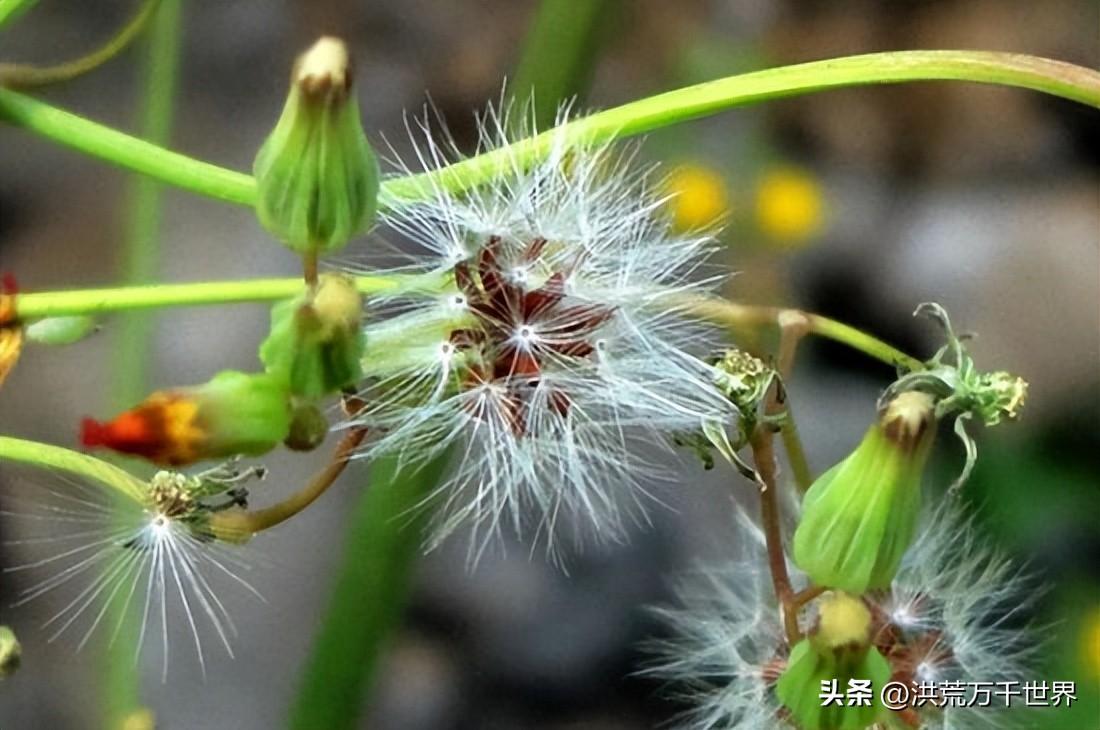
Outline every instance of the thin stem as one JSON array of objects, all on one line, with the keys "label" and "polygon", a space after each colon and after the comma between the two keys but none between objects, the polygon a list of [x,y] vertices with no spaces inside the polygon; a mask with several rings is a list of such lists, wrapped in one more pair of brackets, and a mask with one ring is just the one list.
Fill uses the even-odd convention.
[{"label": "thin stem", "polygon": [[0,0],[0,29],[7,23],[14,20],[35,5],[38,0]]},{"label": "thin stem", "polygon": [[360,726],[359,718],[364,704],[363,691],[369,684],[383,648],[400,619],[406,601],[412,569],[423,540],[421,528],[428,513],[424,503],[435,488],[446,458],[437,458],[418,468],[401,464],[396,456],[371,463],[369,484],[350,513],[343,557],[336,571],[335,584],[302,676],[302,684],[293,703],[287,727],[293,730],[350,730]]},{"label": "thin stem", "polygon": [[807,333],[837,341],[880,361],[905,370],[917,370],[923,368],[922,362],[875,337],[856,328],[821,315],[784,308],[740,304],[716,297],[690,297],[678,302],[685,310],[703,318],[737,329],[754,329],[764,326],[778,326],[780,316],[785,312],[796,312],[807,319]]},{"label": "thin stem", "polygon": [[[606,21],[619,0],[541,0],[523,46],[523,53],[510,83],[511,91],[519,101],[532,103],[531,115],[537,129],[549,128],[555,120],[560,104],[582,96],[595,69],[600,42],[608,29]],[[527,115],[523,115],[523,124],[528,122]]]},{"label": "thin stem", "polygon": [[[46,317],[77,315],[101,315],[121,311],[182,306],[204,306],[251,302],[268,302],[294,297],[303,290],[302,278],[289,278],[138,286],[19,294],[16,299],[16,311],[21,319],[28,321]],[[356,277],[357,286],[365,295],[390,292],[403,288],[430,290],[442,286],[439,278],[408,276],[368,276]]]},{"label": "thin stem", "polygon": [[755,429],[750,442],[756,469],[763,483],[760,492],[761,522],[765,537],[769,571],[780,608],[789,645],[793,646],[800,637],[797,612],[791,604],[793,595],[782,538],[781,519],[777,495],[776,461],[772,445],[772,433],[767,425],[762,424]]},{"label": "thin stem", "polygon": [[809,490],[813,482],[813,473],[810,467],[790,404],[789,403],[781,426],[781,436],[795,482],[799,492],[803,494]]},{"label": "thin stem", "polygon": [[791,603],[792,607],[797,611],[813,600],[820,596],[830,589],[822,586],[810,586],[792,595]]},{"label": "thin stem", "polygon": [[[778,488],[777,467],[773,446],[774,430],[765,422],[756,427],[750,441],[756,469],[764,485],[760,492],[762,527],[765,535],[769,569],[771,574],[789,644],[793,646],[801,636],[797,608],[793,602],[794,595],[788,571],[782,535],[782,522],[777,493]],[[790,376],[800,340],[810,331],[810,318],[796,310],[782,310],[774,317],[780,329],[780,339],[777,357],[777,370],[782,380]],[[785,390],[780,382],[773,384],[764,406],[764,416],[777,416],[785,411]]]},{"label": "thin stem", "polygon": [[313,249],[303,254],[303,280],[310,288],[315,288],[318,282],[318,273],[319,257],[316,249]]},{"label": "thin stem", "polygon": [[[307,508],[331,486],[344,471],[356,448],[361,444],[367,433],[367,428],[357,427],[349,431],[339,442],[328,464],[309,481],[304,488],[277,504],[258,510],[234,510],[217,513],[211,516],[210,527],[215,536],[233,542],[242,542],[255,534],[279,525]],[[352,416],[365,406],[358,398],[347,398],[345,402],[345,412]]]},{"label": "thin stem", "polygon": [[[180,306],[204,306],[250,302],[266,302],[293,297],[302,291],[302,280],[298,278],[269,279],[192,283],[28,293],[16,295],[16,312],[25,322],[47,317],[82,315],[102,315],[120,311]],[[685,310],[701,318],[737,329],[777,326],[782,311],[797,312],[808,319],[808,333],[837,341],[885,363],[908,370],[916,370],[924,367],[921,361],[858,329],[820,315],[781,308],[740,304],[715,297],[694,297],[674,302]],[[366,275],[355,277],[359,292],[370,295],[402,291],[432,295],[443,291],[449,284],[449,278],[439,275]]]},{"label": "thin stem", "polygon": [[[781,435],[796,483],[801,493],[807,491],[812,483],[812,475],[798,431],[788,392],[784,386],[781,403],[776,389],[765,407],[765,413],[772,416],[782,412]],[[780,340],[777,361],[777,369],[784,382],[788,381],[792,373],[798,345],[804,336],[810,332],[811,321],[809,316],[797,310],[784,310],[777,315],[777,320],[780,330]]]},{"label": "thin stem", "polygon": [[139,35],[155,12],[160,0],[146,0],[135,15],[117,34],[101,47],[75,60],[55,65],[44,67],[27,64],[0,63],[0,86],[13,89],[27,89],[60,83],[71,80],[95,69],[113,58],[123,50]]},{"label": "thin stem", "polygon": [[[440,190],[459,191],[471,188],[523,164],[533,164],[545,156],[556,140],[596,143],[627,137],[754,103],[832,89],[866,85],[939,80],[952,80],[1026,88],[1100,108],[1100,72],[1053,60],[1018,54],[966,51],[900,51],[828,59],[732,76],[653,96],[580,119],[535,137],[457,163],[441,170],[389,180],[383,184],[380,201],[384,209],[423,199]],[[256,191],[254,178],[169,151],[7,89],[0,89],[0,119],[79,151],[208,197],[245,205],[254,205]]]},{"label": "thin stem", "polygon": [[170,151],[158,145],[101,125],[12,90],[0,88],[0,119],[34,132],[62,145],[174,186],[228,202],[251,206],[255,199],[255,183],[252,177]]},{"label": "thin stem", "polygon": [[[182,0],[164,0],[157,3],[144,50],[140,108],[137,125],[141,136],[152,144],[165,145],[170,139],[173,122],[181,43]],[[161,221],[163,185],[152,178],[135,175],[130,183],[124,211],[125,225],[121,278],[124,284],[134,285],[154,281],[160,264]],[[141,679],[137,666],[131,659],[139,650],[134,607],[112,604],[105,606],[111,621],[122,627],[115,639],[104,646],[101,699],[106,728],[122,727],[133,713],[141,708]],[[111,364],[110,396],[114,407],[123,407],[144,397],[148,380],[149,352],[155,321],[145,312],[131,312],[122,318],[115,333]]]},{"label": "thin stem", "polygon": [[0,459],[46,469],[55,469],[109,488],[125,498],[142,503],[145,495],[145,486],[143,482],[116,466],[91,456],[57,446],[6,436],[0,436]]}]

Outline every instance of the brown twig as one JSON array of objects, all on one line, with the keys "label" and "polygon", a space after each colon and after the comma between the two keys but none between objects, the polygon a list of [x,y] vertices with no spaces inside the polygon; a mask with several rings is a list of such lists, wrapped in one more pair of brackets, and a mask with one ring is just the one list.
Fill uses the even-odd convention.
[{"label": "brown twig", "polygon": [[[755,467],[765,486],[760,490],[762,527],[765,535],[768,563],[788,640],[792,646],[802,637],[798,621],[798,610],[788,571],[782,536],[782,522],[778,499],[777,467],[773,444],[774,430],[766,422],[757,426],[750,441]],[[809,332],[810,323],[806,315],[795,310],[785,310],[778,313],[776,318],[780,327],[780,340],[776,367],[782,380],[791,372],[799,341]],[[780,415],[786,408],[785,395],[780,381],[772,386],[763,410],[766,416]]]},{"label": "brown twig", "polygon": [[781,607],[782,617],[789,644],[793,646],[801,636],[796,613],[792,604],[793,592],[790,581],[782,539],[781,519],[777,496],[776,464],[772,442],[772,432],[768,426],[761,425],[756,428],[750,441],[756,469],[765,486],[760,491],[762,529],[764,530],[769,569],[776,595]]},{"label": "brown twig", "polygon": [[[256,510],[229,510],[211,515],[210,529],[217,538],[233,542],[244,542],[253,535],[282,523],[304,510],[325,492],[344,471],[353,452],[362,442],[369,430],[365,427],[353,427],[338,443],[327,465],[314,475],[304,488],[275,505]],[[346,396],[343,401],[345,413],[352,416],[360,412],[365,404],[356,396]]]}]

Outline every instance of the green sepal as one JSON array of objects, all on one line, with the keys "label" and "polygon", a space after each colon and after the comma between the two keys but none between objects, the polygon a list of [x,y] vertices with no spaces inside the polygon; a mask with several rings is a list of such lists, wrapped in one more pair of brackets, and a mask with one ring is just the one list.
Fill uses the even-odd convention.
[{"label": "green sepal", "polygon": [[295,299],[277,303],[272,310],[270,333],[260,347],[259,356],[268,372],[284,380],[290,393],[301,399],[315,400],[337,392],[358,382],[363,377],[362,358],[365,347],[365,336],[361,325],[362,301],[353,281],[340,275],[323,275],[316,289],[307,291]]},{"label": "green sepal", "polygon": [[[876,692],[890,680],[891,670],[886,659],[873,647],[866,647],[862,650],[836,651],[816,646],[811,639],[803,639],[792,648],[787,667],[776,683],[776,696],[802,730],[864,730],[885,714]],[[851,706],[823,705],[821,683],[836,680],[838,693],[845,694],[850,679],[869,679],[871,683],[871,706],[855,705]]]},{"label": "green sepal", "polygon": [[199,405],[200,424],[207,437],[205,458],[220,458],[238,455],[259,456],[272,450],[284,441],[290,431],[291,415],[290,398],[285,384],[280,378],[267,374],[249,374],[236,371],[223,371],[205,384],[194,388],[195,398]]}]

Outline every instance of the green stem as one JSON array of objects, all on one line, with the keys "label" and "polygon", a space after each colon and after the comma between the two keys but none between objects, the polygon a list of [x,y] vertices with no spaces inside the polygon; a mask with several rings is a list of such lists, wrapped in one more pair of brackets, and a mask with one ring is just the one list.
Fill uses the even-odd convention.
[{"label": "green stem", "polygon": [[[20,294],[16,299],[16,310],[21,320],[30,321],[47,317],[82,315],[100,315],[123,311],[182,306],[204,306],[251,302],[268,302],[295,297],[305,286],[301,277],[272,279],[152,285]],[[439,277],[364,275],[355,278],[359,290],[366,294],[377,294],[404,289],[435,291],[442,286]]]},{"label": "green stem", "polygon": [[[965,81],[1030,89],[1100,108],[1100,72],[1062,62],[1019,54],[969,51],[900,51],[829,59],[732,76],[664,93],[576,120],[557,129],[463,161],[441,170],[389,180],[382,185],[381,205],[391,207],[425,198],[441,187],[451,191],[465,190],[513,168],[517,162],[531,164],[543,157],[559,134],[569,140],[596,143],[644,133],[739,106],[831,89],[878,84],[941,80]],[[85,153],[203,195],[243,205],[253,205],[256,185],[251,177],[160,148],[10,90],[0,89],[0,119]]]},{"label": "green stem", "polygon": [[511,92],[520,103],[532,103],[532,115],[521,114],[517,126],[525,132],[532,118],[537,129],[546,129],[554,123],[559,105],[573,98],[588,87],[595,64],[595,57],[609,12],[615,0],[541,0],[524,46],[523,53],[511,84]]},{"label": "green stem", "polygon": [[161,146],[96,123],[9,89],[0,88],[0,119],[37,133],[62,145],[174,186],[228,202],[251,206],[255,198],[255,183],[251,176],[226,169],[165,149]]},{"label": "green stem", "polygon": [[423,501],[434,488],[446,460],[440,458],[414,472],[408,465],[400,472],[394,459],[381,460],[371,466],[370,483],[350,517],[343,559],[336,576],[336,584],[303,676],[303,683],[292,708],[289,726],[292,730],[339,730],[356,728],[363,703],[363,694],[377,665],[381,648],[400,620],[407,595],[411,568],[422,541]]},{"label": "green stem", "polygon": [[28,64],[16,64],[0,63],[0,86],[15,89],[29,89],[68,81],[91,71],[112,59],[128,46],[141,32],[156,10],[159,0],[145,0],[138,13],[103,46],[75,60],[51,66],[42,67]]},{"label": "green stem", "polygon": [[14,20],[35,5],[38,0],[0,0],[0,29],[7,23]]},{"label": "green stem", "polygon": [[[177,306],[204,306],[233,303],[273,301],[293,297],[305,286],[300,278],[254,280],[211,282],[30,293],[16,295],[16,312],[21,319],[29,321],[46,317],[83,315],[101,315],[119,311]],[[820,315],[797,312],[807,320],[807,333],[837,341],[885,363],[908,370],[923,368],[922,362],[881,340],[854,327]],[[691,297],[676,303],[699,318],[739,329],[778,326],[781,313],[798,310],[741,304],[714,297],[706,298]],[[358,290],[366,294],[392,293],[400,290],[430,294],[439,293],[447,284],[447,280],[437,275],[366,275],[356,277]]]},{"label": "green stem", "polygon": [[0,436],[0,459],[46,469],[59,470],[76,477],[103,485],[117,492],[125,498],[140,502],[144,499],[145,490],[143,482],[116,466],[87,455],[56,446],[12,437]]},{"label": "green stem", "polygon": [[[165,145],[170,139],[178,77],[182,13],[182,0],[162,0],[152,19],[142,61],[141,107],[138,122],[139,133],[152,144]],[[125,230],[121,278],[123,283],[137,285],[156,280],[160,259],[160,242],[162,185],[151,177],[134,177],[125,204]],[[126,727],[130,716],[141,708],[141,677],[133,657],[137,649],[136,624],[124,613],[128,607],[108,605],[108,609],[126,626],[103,650],[104,669],[102,694],[104,727],[110,730]],[[122,318],[116,331],[111,361],[110,397],[114,407],[125,407],[145,396],[148,379],[149,352],[154,322],[147,312],[131,312]]]}]

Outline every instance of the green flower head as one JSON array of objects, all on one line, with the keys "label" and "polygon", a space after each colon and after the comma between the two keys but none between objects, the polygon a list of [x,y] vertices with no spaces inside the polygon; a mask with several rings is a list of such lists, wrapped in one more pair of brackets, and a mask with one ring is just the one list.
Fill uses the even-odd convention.
[{"label": "green flower head", "polygon": [[895,576],[904,553],[913,540],[920,509],[920,481],[935,434],[934,399],[925,393],[909,390],[887,403],[878,420],[868,431],[855,451],[816,479],[804,498],[802,517],[794,535],[793,560],[816,584],[860,594],[870,589],[887,587]]},{"label": "green flower head", "polygon": [[253,168],[258,184],[257,214],[264,227],[295,251],[302,253],[328,253],[341,248],[355,235],[369,227],[376,213],[380,174],[377,161],[361,126],[358,107],[353,94],[349,54],[345,45],[339,39],[324,37],[317,41],[295,64],[289,94],[279,121],[259,151]]}]

